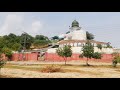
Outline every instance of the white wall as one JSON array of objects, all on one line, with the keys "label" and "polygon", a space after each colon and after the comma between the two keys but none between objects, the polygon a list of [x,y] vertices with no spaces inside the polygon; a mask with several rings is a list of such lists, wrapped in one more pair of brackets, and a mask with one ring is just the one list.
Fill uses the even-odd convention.
[{"label": "white wall", "polygon": [[[109,54],[113,53],[113,49],[111,48],[102,48],[102,50],[101,50],[96,47],[94,47],[94,52],[97,52]],[[82,53],[82,47],[73,47],[71,48],[73,53],[77,53],[78,54]],[[58,48],[51,48],[46,51],[49,53],[56,53],[56,49]]]},{"label": "white wall", "polygon": [[51,48],[47,50],[47,53],[56,53],[56,49],[59,49],[57,48]]},{"label": "white wall", "polygon": [[86,32],[82,30],[78,30],[80,31],[73,31],[72,34],[72,40],[86,40]]}]

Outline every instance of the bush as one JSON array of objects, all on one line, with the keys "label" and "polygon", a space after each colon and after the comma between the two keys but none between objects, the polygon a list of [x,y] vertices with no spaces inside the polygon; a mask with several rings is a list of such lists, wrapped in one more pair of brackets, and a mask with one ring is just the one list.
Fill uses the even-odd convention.
[{"label": "bush", "polygon": [[3,49],[2,47],[2,52],[8,57],[9,61],[12,56],[12,50],[9,48],[4,47]]},{"label": "bush", "polygon": [[117,53],[117,55],[115,55],[113,61],[112,60],[113,67],[116,67],[117,63],[120,63],[120,57]]},{"label": "bush", "polygon": [[113,67],[116,67],[117,63],[118,63],[117,60],[114,60],[112,61]]},{"label": "bush", "polygon": [[5,63],[6,65],[6,61],[2,60],[0,60],[0,70],[4,65]]},{"label": "bush", "polygon": [[44,68],[42,68],[41,72],[50,73],[56,72],[60,72],[61,70],[61,68],[56,67],[52,65],[53,66],[47,66]]}]

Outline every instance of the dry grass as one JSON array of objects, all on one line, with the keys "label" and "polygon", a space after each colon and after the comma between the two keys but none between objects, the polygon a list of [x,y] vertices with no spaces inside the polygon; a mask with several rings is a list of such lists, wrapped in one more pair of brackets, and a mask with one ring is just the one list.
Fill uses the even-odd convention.
[{"label": "dry grass", "polygon": [[17,78],[19,77],[14,77],[6,75],[0,75],[0,78]]},{"label": "dry grass", "polygon": [[53,65],[48,65],[50,66],[47,66],[41,69],[41,72],[48,73],[61,72],[62,71],[61,67],[57,67]]},{"label": "dry grass", "polygon": [[41,63],[43,64],[30,65],[32,64],[28,65],[10,64],[6,64],[2,71],[3,75],[6,75],[12,77],[10,76],[15,77],[30,77],[30,78],[32,77],[43,78],[41,77],[46,78],[70,78],[68,77],[73,78],[96,78],[94,77],[101,78],[115,78],[113,77],[117,78],[119,77],[120,79],[120,65],[116,65],[118,66],[116,68],[112,67],[113,66],[109,64],[107,65],[100,65],[96,64],[95,66],[95,64],[90,66],[86,66],[85,64],[79,64],[81,65],[75,64],[77,65],[73,64],[66,64],[68,65],[60,64],[45,64]]}]

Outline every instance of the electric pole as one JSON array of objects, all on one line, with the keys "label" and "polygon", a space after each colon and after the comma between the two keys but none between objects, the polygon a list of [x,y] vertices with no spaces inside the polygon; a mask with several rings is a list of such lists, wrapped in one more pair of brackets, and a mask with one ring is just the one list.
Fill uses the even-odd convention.
[{"label": "electric pole", "polygon": [[24,39],[23,52],[23,60],[25,60],[25,53],[26,47],[26,43],[27,35],[26,37],[27,33],[25,31],[24,33]]}]

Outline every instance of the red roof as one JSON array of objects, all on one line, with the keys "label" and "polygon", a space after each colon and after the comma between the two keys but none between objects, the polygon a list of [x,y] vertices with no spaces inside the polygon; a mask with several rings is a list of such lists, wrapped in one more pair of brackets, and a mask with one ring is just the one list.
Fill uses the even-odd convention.
[{"label": "red roof", "polygon": [[[61,40],[63,41],[59,41],[58,44],[73,43],[86,43],[88,41],[86,40]],[[105,42],[101,42],[93,40],[90,40],[91,43],[102,44],[108,44]]]}]

